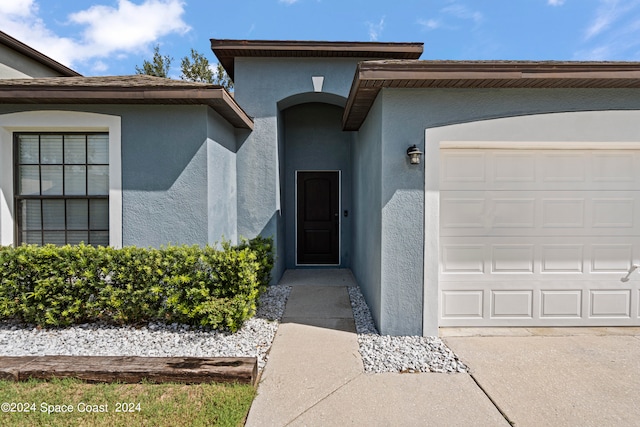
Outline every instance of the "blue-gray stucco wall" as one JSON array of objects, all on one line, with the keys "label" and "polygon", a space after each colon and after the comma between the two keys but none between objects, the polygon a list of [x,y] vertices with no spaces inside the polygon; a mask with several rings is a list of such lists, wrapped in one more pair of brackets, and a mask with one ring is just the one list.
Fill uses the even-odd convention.
[{"label": "blue-gray stucco wall", "polygon": [[238,135],[233,127],[216,113],[209,108],[207,118],[207,156],[208,192],[207,196],[208,206],[208,243],[219,242],[223,238],[234,243],[238,242],[237,229],[237,217],[236,138],[242,135],[242,131],[238,131]]},{"label": "blue-gray stucco wall", "polygon": [[122,172],[123,194],[123,245],[157,246],[168,243],[177,244],[186,243],[204,245],[208,240],[207,195],[207,120],[204,109],[197,107],[182,108],[155,107],[138,109],[135,115],[122,115]]},{"label": "blue-gray stucco wall", "polygon": [[375,102],[368,115],[367,119],[360,129],[355,138],[353,151],[353,247],[352,271],[369,306],[372,315],[377,325],[381,324],[380,316],[382,312],[381,289],[381,254],[382,205],[381,201],[382,175],[382,104],[380,96]]},{"label": "blue-gray stucco wall", "polygon": [[[352,82],[358,59],[326,58],[235,58],[235,99],[254,120],[254,131],[245,139],[238,144],[237,163],[238,235],[250,238],[258,235],[274,237],[277,257],[272,276],[275,283],[283,273],[286,265],[286,253],[285,220],[282,214],[284,182],[283,134],[284,129],[279,122],[281,116],[280,111],[298,103],[315,102],[337,103],[340,98],[343,106]],[[321,93],[314,92],[312,76],[324,76],[324,85]]]},{"label": "blue-gray stucco wall", "polygon": [[[424,236],[424,168],[409,165],[406,150],[412,143],[424,150],[424,133],[427,128],[451,124],[511,116],[571,111],[640,109],[640,90],[620,89],[383,89],[358,134],[355,153],[354,190],[358,213],[363,206],[360,174],[364,173],[360,160],[369,157],[376,163],[380,158],[380,199],[382,214],[380,226],[374,225],[370,232],[380,233],[380,269],[373,268],[365,273],[366,264],[375,260],[376,249],[365,249],[367,255],[362,253],[364,240],[374,244],[372,236],[365,238],[359,229],[361,212],[356,220],[354,246],[355,256],[354,269],[381,332],[392,335],[437,334],[437,330],[422,331],[423,287],[424,275],[423,268],[424,238],[428,239],[432,236]],[[365,279],[366,274],[379,276]],[[377,146],[382,145],[379,156]],[[375,288],[380,282],[380,292]],[[381,136],[376,135],[379,127]],[[438,286],[428,283],[424,286]]]},{"label": "blue-gray stucco wall", "polygon": [[0,114],[4,113],[33,110],[50,110],[83,111],[121,116],[121,143],[123,226],[123,245],[150,246],[156,247],[169,244],[212,244],[224,238],[236,240],[235,143],[235,129],[210,108],[203,106],[105,105],[87,105],[83,106],[55,105],[33,107],[20,105],[14,106],[0,106]]},{"label": "blue-gray stucco wall", "polygon": [[[284,160],[284,204],[283,215],[286,235],[285,264],[287,269],[296,268],[295,191],[295,173],[299,170],[341,170],[340,253],[340,268],[350,268],[352,251],[351,247],[352,223],[352,198],[351,157],[352,133],[342,131],[342,116],[345,109],[329,104],[307,103],[290,107],[282,112],[285,151]],[[345,210],[349,216],[344,216]]]}]

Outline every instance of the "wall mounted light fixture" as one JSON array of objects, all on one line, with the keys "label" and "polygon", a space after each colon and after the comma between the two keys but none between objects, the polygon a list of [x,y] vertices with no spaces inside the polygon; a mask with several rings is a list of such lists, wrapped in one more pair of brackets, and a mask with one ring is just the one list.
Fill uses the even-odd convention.
[{"label": "wall mounted light fixture", "polygon": [[420,164],[420,159],[423,152],[419,150],[415,144],[413,145],[407,149],[407,154],[410,158],[410,163],[413,164]]}]

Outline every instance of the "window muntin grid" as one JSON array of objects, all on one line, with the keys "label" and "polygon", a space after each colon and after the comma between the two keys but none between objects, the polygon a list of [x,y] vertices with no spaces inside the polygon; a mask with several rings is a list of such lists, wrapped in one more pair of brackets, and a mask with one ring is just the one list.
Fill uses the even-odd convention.
[{"label": "window muntin grid", "polygon": [[15,192],[17,219],[17,244],[25,243],[46,244],[77,244],[81,242],[96,245],[109,245],[109,204],[108,200],[109,184],[108,133],[16,133],[14,138],[15,168]]}]

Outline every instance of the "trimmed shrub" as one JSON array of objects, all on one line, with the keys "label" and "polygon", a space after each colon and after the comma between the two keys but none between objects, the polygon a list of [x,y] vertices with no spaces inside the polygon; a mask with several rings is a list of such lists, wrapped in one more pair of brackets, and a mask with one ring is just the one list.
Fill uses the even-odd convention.
[{"label": "trimmed shrub", "polygon": [[236,331],[244,321],[254,314],[258,297],[268,284],[273,263],[272,239],[256,238],[234,246],[223,242],[221,251],[210,247],[184,246],[170,246],[159,249],[130,247],[119,249],[81,245],[56,247],[52,245],[40,246],[0,247],[0,318],[11,318],[43,326],[60,326],[100,320],[121,324],[133,324],[151,321],[175,322]]},{"label": "trimmed shrub", "polygon": [[[258,272],[258,282],[264,287],[261,292],[265,291],[271,280],[271,274],[274,264],[274,257],[273,238],[264,238],[259,236],[250,240],[243,240],[242,242],[237,248],[241,250],[247,248],[256,253],[258,263],[260,264]],[[225,242],[225,249],[230,248]]]}]

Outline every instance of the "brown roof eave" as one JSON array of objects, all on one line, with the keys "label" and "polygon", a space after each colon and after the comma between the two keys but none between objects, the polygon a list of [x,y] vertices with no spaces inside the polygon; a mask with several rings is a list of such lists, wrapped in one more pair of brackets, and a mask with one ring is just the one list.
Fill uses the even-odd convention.
[{"label": "brown roof eave", "polygon": [[40,87],[36,88],[14,87],[12,88],[0,88],[0,103],[5,104],[94,104],[98,103],[111,104],[130,104],[207,105],[215,111],[236,128],[253,130],[253,121],[236,102],[226,89],[180,89],[176,88],[168,89],[138,89],[133,90],[124,88],[78,88]]},{"label": "brown roof eave", "polygon": [[423,51],[423,43],[411,42],[402,43],[394,42],[354,42],[275,40],[249,40],[211,39],[211,49],[232,79],[234,78],[234,62],[236,57],[333,57],[373,59],[418,59]]},{"label": "brown roof eave", "polygon": [[[246,113],[235,100],[233,96],[224,88],[220,90],[222,104],[231,112],[229,113],[224,113],[218,110],[215,110],[237,128],[241,129],[254,130],[254,124],[253,119],[246,114]],[[228,115],[234,117],[233,121],[226,117]]]},{"label": "brown roof eave", "polygon": [[245,40],[223,39],[210,39],[212,49],[222,51],[229,51],[246,52],[242,55],[251,56],[257,56],[272,55],[276,52],[296,52],[307,51],[311,52],[362,53],[368,54],[383,53],[392,57],[397,56],[419,58],[423,51],[424,44],[420,42],[359,42],[337,41],[309,41],[287,40]]},{"label": "brown roof eave", "polygon": [[511,61],[507,60],[491,61],[457,61],[435,60],[373,60],[364,62],[359,67],[363,70],[387,70],[400,71],[405,70],[414,71],[435,70],[451,72],[456,71],[476,72],[481,71],[510,71],[531,72],[568,71],[622,71],[637,70],[640,66],[640,62],[608,61]]},{"label": "brown roof eave", "polygon": [[[342,122],[344,131],[351,131],[358,130],[362,123],[361,121],[357,128],[354,128],[350,122],[353,122],[350,118],[351,113],[354,108],[354,104],[356,104],[358,95],[358,89],[361,85],[361,69],[362,63],[359,63],[356,70],[352,83],[343,114]],[[375,91],[374,98],[375,99],[380,89],[379,88]],[[367,113],[371,106],[370,104]]]},{"label": "brown roof eave", "polygon": [[457,70],[446,71],[442,70],[424,70],[416,71],[410,70],[388,71],[362,70],[359,79],[369,81],[389,81],[414,80],[418,81],[435,80],[488,80],[549,79],[588,79],[592,80],[599,79],[612,80],[616,79],[625,80],[640,78],[640,68],[636,70],[594,71],[581,70],[571,71],[564,70],[534,71],[504,70],[482,70],[475,71]]}]

